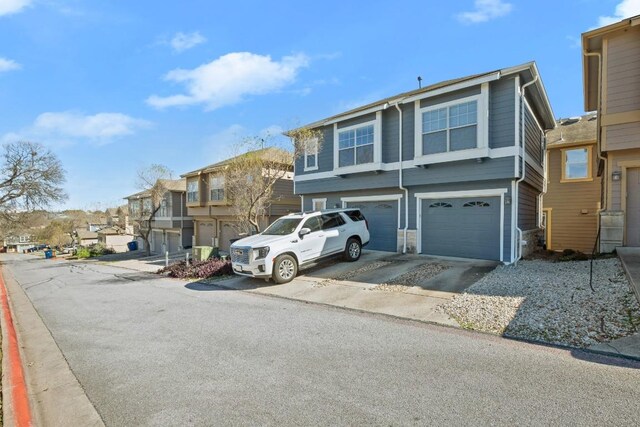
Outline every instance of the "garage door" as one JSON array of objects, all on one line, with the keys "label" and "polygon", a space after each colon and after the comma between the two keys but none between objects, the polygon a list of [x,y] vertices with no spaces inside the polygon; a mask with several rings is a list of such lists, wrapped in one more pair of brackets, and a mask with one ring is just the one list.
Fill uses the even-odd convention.
[{"label": "garage door", "polygon": [[152,252],[159,254],[163,253],[163,232],[161,231],[152,231]]},{"label": "garage door", "polygon": [[179,251],[180,247],[180,234],[178,233],[167,233],[167,240],[168,250],[170,253],[174,253]]},{"label": "garage door", "polygon": [[197,221],[197,239],[196,246],[212,246],[212,240],[215,234],[214,235],[215,230],[213,222],[203,222]]},{"label": "garage door", "polygon": [[500,260],[500,197],[487,197],[485,198],[435,199],[422,200],[421,251],[425,254],[469,258]]},{"label": "garage door", "polygon": [[367,249],[397,252],[397,246],[398,208],[398,203],[395,199],[388,201],[364,202],[348,202],[347,207],[359,208],[367,220],[369,225],[370,239]]},{"label": "garage door", "polygon": [[219,246],[220,250],[223,251],[228,252],[230,247],[230,240],[239,238],[238,231],[234,227],[232,223],[228,222],[223,222],[221,226],[221,230]]}]

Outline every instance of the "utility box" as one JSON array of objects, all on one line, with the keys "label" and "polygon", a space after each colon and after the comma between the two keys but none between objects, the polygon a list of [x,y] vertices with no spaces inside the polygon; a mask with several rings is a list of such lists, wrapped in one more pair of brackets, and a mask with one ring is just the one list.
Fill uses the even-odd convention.
[{"label": "utility box", "polygon": [[204,261],[212,257],[217,257],[219,254],[218,248],[211,246],[194,246],[192,249],[192,256],[194,260],[199,261]]}]

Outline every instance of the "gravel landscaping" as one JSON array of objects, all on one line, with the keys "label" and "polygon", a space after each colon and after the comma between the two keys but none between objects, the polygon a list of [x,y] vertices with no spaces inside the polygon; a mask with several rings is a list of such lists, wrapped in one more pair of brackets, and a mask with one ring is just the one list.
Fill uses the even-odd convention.
[{"label": "gravel landscaping", "polygon": [[430,262],[421,265],[404,274],[401,275],[394,278],[388,282],[380,284],[372,288],[374,290],[390,292],[406,292],[409,288],[417,286],[416,283],[423,282],[430,279],[443,272],[449,269],[450,267],[444,264]]},{"label": "gravel landscaping", "polygon": [[323,287],[336,282],[337,281],[346,281],[350,280],[360,274],[383,267],[392,263],[391,261],[376,261],[366,264],[359,268],[347,271],[336,276],[332,278],[314,284],[313,287]]},{"label": "gravel landscaping", "polygon": [[553,262],[539,260],[521,261],[515,266],[500,266],[474,284],[464,292],[438,308],[454,318],[462,327],[509,336],[577,347],[584,347],[626,336],[640,330],[640,306],[631,290],[618,258],[594,260],[593,293],[589,286],[589,261]]}]

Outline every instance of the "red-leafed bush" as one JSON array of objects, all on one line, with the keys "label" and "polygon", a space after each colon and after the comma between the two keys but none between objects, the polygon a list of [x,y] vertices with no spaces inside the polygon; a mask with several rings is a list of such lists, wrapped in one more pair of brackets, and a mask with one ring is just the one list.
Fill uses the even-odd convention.
[{"label": "red-leafed bush", "polygon": [[166,274],[170,277],[185,279],[186,278],[208,278],[217,276],[232,275],[233,273],[231,262],[215,258],[204,261],[200,261],[190,262],[188,266],[187,266],[185,261],[180,261],[170,265],[158,271],[161,274]]}]

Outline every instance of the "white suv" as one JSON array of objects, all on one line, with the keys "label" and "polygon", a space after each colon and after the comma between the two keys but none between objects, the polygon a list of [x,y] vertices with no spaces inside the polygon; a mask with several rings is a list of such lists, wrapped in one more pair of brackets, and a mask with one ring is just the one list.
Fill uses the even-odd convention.
[{"label": "white suv", "polygon": [[244,238],[233,243],[230,250],[233,269],[236,274],[267,279],[272,278],[277,283],[287,283],[295,278],[299,267],[325,257],[342,254],[347,261],[357,261],[360,257],[362,247],[368,244],[370,237],[367,221],[358,209],[336,209],[304,213],[290,214],[278,219],[260,234]]}]

